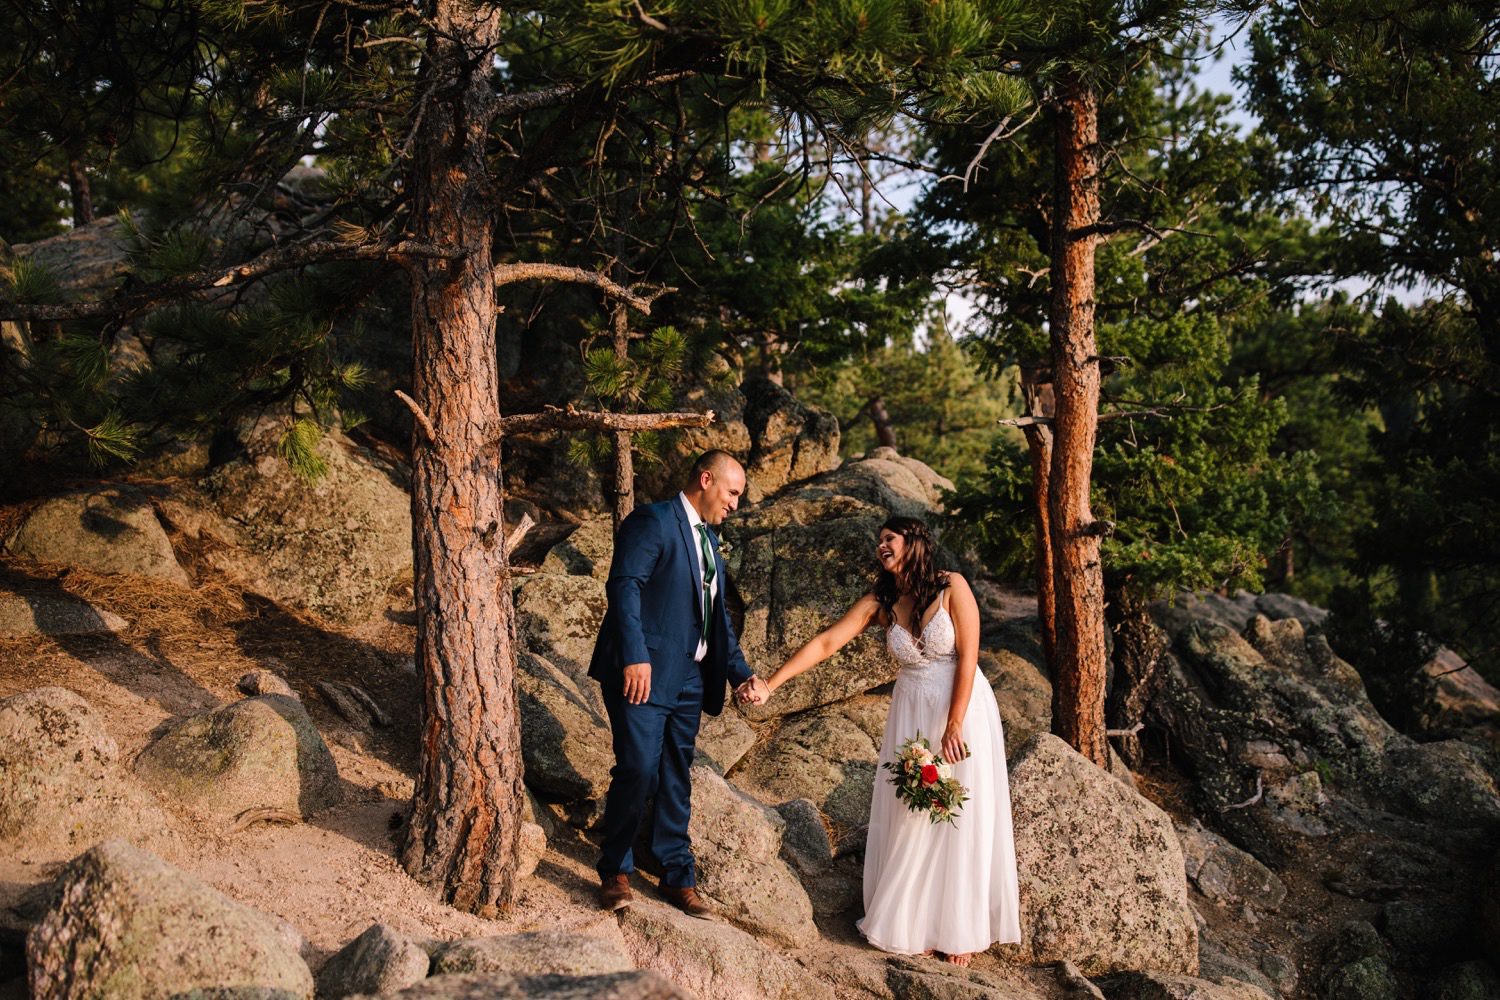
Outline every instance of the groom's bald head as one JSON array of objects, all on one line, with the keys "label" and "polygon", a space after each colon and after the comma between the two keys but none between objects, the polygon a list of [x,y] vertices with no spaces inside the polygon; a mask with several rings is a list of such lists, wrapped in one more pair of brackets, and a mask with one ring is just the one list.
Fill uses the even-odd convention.
[{"label": "groom's bald head", "polygon": [[695,486],[699,484],[704,473],[708,473],[716,477],[722,475],[731,468],[742,470],[739,462],[729,452],[719,449],[711,449],[702,453],[695,461],[691,469],[689,480],[690,485]]},{"label": "groom's bald head", "polygon": [[690,479],[683,492],[705,522],[717,526],[736,508],[745,487],[745,472],[740,463],[728,452],[718,449],[712,449],[703,453],[693,464]]}]

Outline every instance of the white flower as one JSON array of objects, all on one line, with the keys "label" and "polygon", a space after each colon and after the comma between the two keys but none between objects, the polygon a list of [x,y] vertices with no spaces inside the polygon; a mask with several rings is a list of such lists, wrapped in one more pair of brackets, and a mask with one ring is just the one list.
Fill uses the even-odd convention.
[{"label": "white flower", "polygon": [[947,779],[952,777],[953,771],[952,766],[945,762],[938,766],[938,772],[941,779]]}]

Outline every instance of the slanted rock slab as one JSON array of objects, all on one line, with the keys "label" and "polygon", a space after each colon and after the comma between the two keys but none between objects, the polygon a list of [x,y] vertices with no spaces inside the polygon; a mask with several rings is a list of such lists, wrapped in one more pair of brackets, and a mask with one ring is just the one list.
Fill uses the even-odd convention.
[{"label": "slanted rock slab", "polygon": [[52,887],[52,904],[27,939],[28,979],[32,996],[142,1000],[174,997],[194,989],[209,990],[224,986],[284,991],[298,998],[312,998],[315,983],[307,966],[271,918],[238,903],[190,875],[122,841],[108,839],[67,864]]},{"label": "slanted rock slab", "polygon": [[188,587],[190,579],[177,561],[167,535],[149,500],[137,491],[123,487],[110,487],[91,491],[71,493],[49,499],[34,509],[5,541],[6,551],[41,561],[77,566],[100,573],[141,575],[159,578]]},{"label": "slanted rock slab", "polygon": [[544,659],[571,678],[576,689],[590,708],[600,716],[605,714],[598,683],[587,675],[598,633],[607,608],[604,582],[591,576],[571,576],[549,573],[537,573],[520,580],[513,589],[519,647]]},{"label": "slanted rock slab", "polygon": [[1221,978],[1215,981],[1193,977],[1154,972],[1131,972],[1109,977],[1100,983],[1110,1000],[1273,1000],[1270,996],[1258,987],[1232,978]]},{"label": "slanted rock slab", "polygon": [[755,744],[757,734],[734,706],[726,702],[724,709],[718,716],[703,716],[696,746],[699,752],[706,753],[721,773],[727,772],[738,764]]},{"label": "slanted rock slab", "polygon": [[1031,992],[1019,993],[981,971],[955,967],[945,968],[938,962],[897,958],[890,961],[887,968],[887,986],[892,996],[904,1000],[1033,1000],[1037,995]]},{"label": "slanted rock slab", "polygon": [[586,800],[601,804],[608,786],[613,760],[611,735],[606,717],[593,707],[570,676],[539,655],[525,651],[518,653],[516,674],[522,730],[522,748],[527,784],[545,797],[570,803]]},{"label": "slanted rock slab", "polygon": [[210,556],[217,566],[249,588],[342,624],[363,624],[387,608],[386,594],[393,581],[410,572],[412,563],[410,503],[401,472],[337,431],[323,436],[314,448],[328,472],[311,483],[300,479],[279,453],[278,446],[287,424],[270,416],[244,432],[245,455],[214,470],[201,484],[219,514],[236,525],[245,549],[223,550]]},{"label": "slanted rock slab", "polygon": [[305,817],[339,801],[339,776],[331,753],[299,699],[274,694],[251,697],[188,719],[165,733],[138,755],[135,772],[155,788],[174,797],[194,811],[230,824],[248,811],[271,809],[292,817]]},{"label": "slanted rock slab", "polygon": [[869,823],[870,800],[875,777],[878,743],[855,721],[834,706],[826,706],[788,719],[771,739],[754,751],[735,774],[736,784],[767,802],[780,802],[799,797],[810,799],[823,813],[844,826],[859,826]]},{"label": "slanted rock slab", "polygon": [[1253,857],[1206,828],[1196,819],[1178,829],[1188,877],[1208,899],[1227,906],[1249,905],[1264,911],[1275,911],[1286,897],[1286,887],[1276,875]]},{"label": "slanted rock slab", "polygon": [[633,958],[640,968],[653,970],[694,995],[717,1000],[833,1000],[833,989],[796,963],[763,947],[753,936],[724,922],[697,920],[661,904],[639,902],[621,912],[620,925]]},{"label": "slanted rock slab", "polygon": [[[650,972],[635,971],[583,976],[542,975],[520,976],[505,974],[455,974],[435,976],[397,993],[383,995],[386,999],[397,998],[404,1000],[694,1000],[693,996],[657,974]],[[358,1000],[375,1000],[369,996]]]},{"label": "slanted rock slab", "polygon": [[699,890],[719,904],[721,915],[789,947],[800,947],[818,938],[810,900],[800,881],[780,853],[784,821],[776,811],[759,803],[734,788],[710,768],[699,763],[692,768],[692,815],[689,830],[695,854]]},{"label": "slanted rock slab", "polygon": [[73,635],[119,632],[128,628],[128,623],[117,615],[70,595],[43,595],[0,592],[0,637],[12,637],[46,635]]},{"label": "slanted rock slab", "polygon": [[491,937],[462,939],[442,945],[432,956],[433,975],[461,973],[508,973],[518,975],[538,975],[545,974],[580,976],[629,971],[636,968],[617,926],[609,924],[609,935],[562,931],[534,931]]},{"label": "slanted rock slab", "polygon": [[1198,971],[1198,930],[1188,902],[1183,855],[1170,819],[1161,809],[1048,733],[1036,735],[1013,757],[1010,780],[1020,891],[1022,943],[997,947],[997,951],[1031,965],[1070,959],[1087,975],[1128,970],[1150,969],[1192,975]]},{"label": "slanted rock slab", "polygon": [[586,519],[569,535],[549,550],[540,567],[540,572],[545,574],[590,576],[600,581],[607,580],[613,554],[613,526],[612,517]]}]

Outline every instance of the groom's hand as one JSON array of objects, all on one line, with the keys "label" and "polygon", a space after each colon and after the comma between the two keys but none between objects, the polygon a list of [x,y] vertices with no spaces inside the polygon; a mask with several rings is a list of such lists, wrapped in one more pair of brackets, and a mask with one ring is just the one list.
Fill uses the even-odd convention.
[{"label": "groom's hand", "polygon": [[651,679],[651,666],[649,662],[630,664],[624,668],[624,697],[628,703],[636,705],[646,702],[649,696]]},{"label": "groom's hand", "polygon": [[761,704],[768,700],[770,693],[769,687],[763,678],[753,675],[752,677],[737,688],[736,693],[742,704]]}]

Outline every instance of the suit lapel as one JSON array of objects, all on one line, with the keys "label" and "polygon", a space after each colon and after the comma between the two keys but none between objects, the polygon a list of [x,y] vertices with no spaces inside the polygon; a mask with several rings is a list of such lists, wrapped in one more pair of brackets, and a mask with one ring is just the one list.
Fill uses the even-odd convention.
[{"label": "suit lapel", "polygon": [[698,559],[695,550],[694,532],[684,511],[680,497],[674,497],[671,503],[677,522],[682,543],[686,547],[687,569],[686,576],[691,594],[692,606],[701,615],[702,611],[700,602],[701,580],[697,574]]}]

